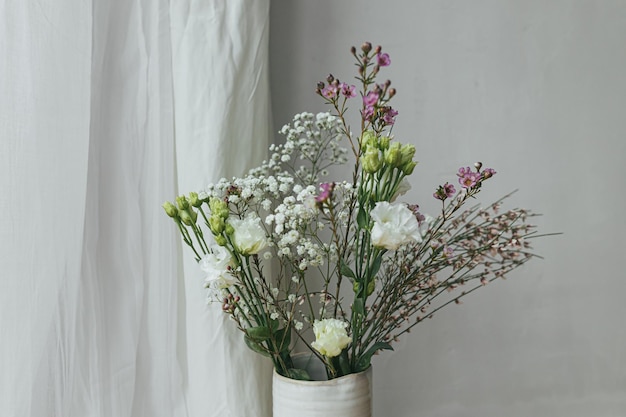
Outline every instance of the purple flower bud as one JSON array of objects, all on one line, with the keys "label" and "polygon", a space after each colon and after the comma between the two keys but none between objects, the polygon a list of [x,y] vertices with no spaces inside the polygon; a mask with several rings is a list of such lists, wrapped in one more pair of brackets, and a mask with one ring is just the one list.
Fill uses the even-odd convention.
[{"label": "purple flower bud", "polygon": [[482,173],[483,180],[491,177],[496,174],[496,172],[495,170],[491,168],[486,168]]}]

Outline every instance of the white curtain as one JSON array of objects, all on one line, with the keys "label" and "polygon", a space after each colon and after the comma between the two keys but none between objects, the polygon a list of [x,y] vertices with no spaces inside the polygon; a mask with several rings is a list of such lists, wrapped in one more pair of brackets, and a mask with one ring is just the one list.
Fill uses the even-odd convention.
[{"label": "white curtain", "polygon": [[243,172],[251,163],[263,157],[269,133],[267,55],[269,1],[212,1],[114,0],[83,2],[45,0],[0,2],[0,350],[0,415],[11,417],[265,416],[270,410],[268,365],[248,352],[218,308],[205,305],[201,276],[182,248],[175,228],[160,207],[164,200],[201,188],[209,181]]}]

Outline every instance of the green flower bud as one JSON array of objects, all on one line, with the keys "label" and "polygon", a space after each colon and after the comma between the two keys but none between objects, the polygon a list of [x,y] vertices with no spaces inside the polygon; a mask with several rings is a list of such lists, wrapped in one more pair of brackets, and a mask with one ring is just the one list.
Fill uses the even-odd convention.
[{"label": "green flower bud", "polygon": [[380,138],[379,145],[379,149],[383,150],[383,151],[389,148],[390,144],[391,138],[387,136],[383,136]]},{"label": "green flower bud", "polygon": [[201,206],[202,202],[199,198],[197,193],[195,192],[190,192],[189,195],[189,201],[192,206],[197,208]]},{"label": "green flower bud", "polygon": [[380,158],[378,149],[373,147],[368,147],[365,152],[363,156],[361,156],[361,161],[363,169],[366,172],[372,174],[378,171],[382,166],[382,162]]},{"label": "green flower bud", "polygon": [[162,206],[169,217],[176,218],[178,217],[178,209],[170,202],[165,202]]},{"label": "green flower bud", "polygon": [[225,225],[225,228],[226,234],[230,236],[231,234],[232,236],[235,231],[234,227],[229,223]]},{"label": "green flower bud", "polygon": [[188,208],[187,211],[195,224],[196,220],[197,222],[197,216],[198,216],[197,212],[192,209],[193,208]]},{"label": "green flower bud", "polygon": [[222,233],[225,229],[225,222],[223,218],[219,216],[217,216],[213,214],[209,217],[208,222],[209,220],[209,227],[214,235],[218,235]]},{"label": "green flower bud", "polygon": [[375,132],[369,130],[364,132],[363,133],[361,137],[361,147],[364,148],[371,146],[377,146],[377,140]]},{"label": "green flower bud", "polygon": [[178,196],[180,197],[176,197],[176,200],[179,210],[185,210],[189,207],[189,203],[186,197],[184,196]]},{"label": "green flower bud", "polygon": [[416,150],[414,146],[415,145],[409,144],[404,144],[401,149],[402,159],[400,165],[404,165],[413,160]]},{"label": "green flower bud", "polygon": [[413,161],[409,161],[401,167],[401,169],[404,175],[410,175],[412,174],[414,169],[417,164],[417,162]]},{"label": "green flower bud", "polygon": [[180,211],[180,218],[184,224],[188,226],[192,226],[195,223],[192,217],[188,211]]},{"label": "green flower bud", "polygon": [[375,279],[372,279],[369,283],[367,289],[367,295],[369,296],[374,292],[375,288]]},{"label": "green flower bud", "polygon": [[386,164],[394,168],[398,167],[402,161],[401,146],[400,142],[393,142],[389,147],[384,153],[384,160]]},{"label": "green flower bud", "polygon": [[209,200],[209,207],[212,214],[220,217],[224,219],[228,218],[229,212],[227,203],[220,199],[214,197]]},{"label": "green flower bud", "polygon": [[214,235],[215,242],[220,246],[226,246],[227,242],[227,239],[222,235],[216,235],[215,237]]}]

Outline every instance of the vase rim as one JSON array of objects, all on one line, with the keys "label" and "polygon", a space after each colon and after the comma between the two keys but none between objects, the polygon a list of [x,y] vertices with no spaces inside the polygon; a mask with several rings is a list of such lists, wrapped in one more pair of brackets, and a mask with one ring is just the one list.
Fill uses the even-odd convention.
[{"label": "vase rim", "polygon": [[348,380],[353,378],[357,378],[364,374],[371,373],[372,369],[371,363],[368,368],[362,371],[345,375],[340,377],[327,380],[300,380],[289,378],[278,373],[275,368],[273,370],[274,378],[282,381],[294,384],[301,385],[311,386],[312,385],[333,385],[338,384],[342,381]]}]

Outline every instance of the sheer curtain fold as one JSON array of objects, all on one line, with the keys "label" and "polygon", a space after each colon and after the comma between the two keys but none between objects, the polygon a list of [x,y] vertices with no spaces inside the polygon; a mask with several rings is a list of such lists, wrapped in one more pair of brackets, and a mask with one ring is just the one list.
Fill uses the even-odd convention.
[{"label": "sheer curtain fold", "polygon": [[76,305],[65,301],[75,300],[80,273],[80,257],[86,183],[85,178],[89,116],[89,82],[91,27],[91,6],[63,4],[53,7],[51,2],[1,2],[0,8],[0,169],[0,262],[0,414],[10,416],[66,415],[73,395],[72,389],[74,366]]},{"label": "sheer curtain fold", "polygon": [[[267,37],[268,2],[200,2],[129,0],[81,2],[46,0],[35,2],[3,2],[0,7],[0,124],[3,134],[0,150],[0,235],[0,415],[60,417],[188,417],[269,415],[269,389],[256,379],[269,369],[247,352],[240,351],[241,342],[219,309],[205,306],[201,275],[184,254],[176,229],[160,207],[164,200],[202,188],[208,180],[242,173],[253,160],[263,157],[268,134]],[[231,51],[224,63],[220,58],[223,51]]]},{"label": "sheer curtain fold", "polygon": [[[268,57],[269,27],[269,1],[188,1],[172,2],[172,33],[177,167],[179,192],[183,194],[203,189],[209,182],[238,175],[265,158],[270,130]],[[207,305],[198,268],[190,254],[185,248],[184,257],[186,312],[184,321],[188,343],[183,353],[186,363],[188,386],[187,394],[190,415],[199,416],[259,417],[271,415],[271,370],[269,363],[262,361],[242,343],[241,335],[221,312],[218,304]]]}]

